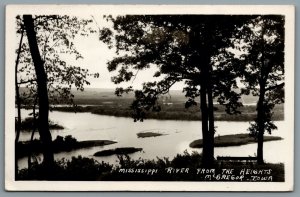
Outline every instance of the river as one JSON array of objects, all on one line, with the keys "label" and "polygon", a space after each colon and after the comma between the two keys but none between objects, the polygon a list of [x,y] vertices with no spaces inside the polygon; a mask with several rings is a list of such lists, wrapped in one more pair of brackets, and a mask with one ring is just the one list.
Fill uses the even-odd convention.
[{"label": "river", "polygon": [[[129,155],[134,159],[142,158],[145,159],[153,159],[167,157],[171,159],[179,153],[183,153],[186,149],[190,154],[194,151],[201,152],[201,149],[193,149],[189,147],[189,144],[196,139],[202,138],[200,121],[151,120],[144,120],[144,122],[135,122],[130,118],[91,114],[92,113],[77,113],[52,111],[49,116],[51,121],[63,126],[64,130],[52,130],[52,138],[55,139],[57,135],[64,136],[71,135],[79,141],[88,140],[109,140],[116,141],[117,143],[101,147],[95,147],[76,150],[68,152],[63,152],[55,154],[55,159],[59,159],[64,158],[69,159],[73,156],[81,155],[87,157],[92,157],[99,161],[109,162],[114,164],[118,161],[116,156],[98,157],[94,157],[93,154],[98,151],[108,149],[120,147],[132,147],[143,148],[143,151]],[[264,155],[265,161],[275,163],[287,161],[284,152],[285,140],[269,142],[264,143]],[[221,135],[244,133],[248,133],[247,129],[249,126],[249,122],[220,121],[216,121],[216,136]],[[215,148],[215,156],[255,156],[257,144],[248,144],[248,145],[229,147]],[[288,135],[284,130],[284,121],[278,121],[274,124],[279,128],[271,134],[275,136],[280,136],[284,138]],[[156,137],[138,138],[136,134],[140,132],[147,132],[149,131],[162,133],[166,135]],[[23,132],[20,137],[20,141],[26,141],[30,139],[30,133]],[[19,168],[27,167],[27,158],[21,158],[19,161]],[[22,109],[22,118],[28,117],[28,115],[31,111]],[[38,138],[37,132],[35,137]]]}]

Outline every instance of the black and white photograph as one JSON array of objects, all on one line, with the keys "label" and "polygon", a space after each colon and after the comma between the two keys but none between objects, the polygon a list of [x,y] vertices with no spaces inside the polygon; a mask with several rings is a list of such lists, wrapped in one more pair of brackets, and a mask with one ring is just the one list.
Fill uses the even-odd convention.
[{"label": "black and white photograph", "polygon": [[5,189],[12,191],[292,191],[294,182],[294,46],[295,7],[287,5],[270,6],[239,5],[80,5],[8,5],[6,9],[5,62]]}]

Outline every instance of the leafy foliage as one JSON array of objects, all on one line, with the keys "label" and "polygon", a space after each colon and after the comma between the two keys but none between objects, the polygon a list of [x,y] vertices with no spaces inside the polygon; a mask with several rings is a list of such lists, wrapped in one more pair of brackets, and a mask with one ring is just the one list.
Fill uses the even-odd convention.
[{"label": "leafy foliage", "polygon": [[[21,123],[21,130],[26,131],[31,131],[34,127],[34,118],[30,117],[28,117],[24,119]],[[64,129],[64,127],[49,120],[49,129],[59,130]]]},{"label": "leafy foliage", "polygon": [[[17,180],[47,180],[92,181],[205,181],[209,181],[201,173],[197,174],[197,170],[203,169],[198,161],[201,160],[201,155],[195,152],[191,153],[186,152],[176,155],[173,159],[165,158],[158,158],[155,160],[148,160],[140,159],[134,160],[127,156],[118,156],[118,165],[112,165],[89,158],[85,158],[80,156],[74,157],[70,160],[63,159],[56,162],[51,176],[45,176],[42,164],[35,163],[31,169],[22,169]],[[280,182],[284,181],[284,164],[270,164],[258,165],[251,162],[225,162],[217,163],[217,162],[208,169],[215,170],[215,174],[221,174],[223,169],[234,169],[233,176],[240,176],[240,171],[244,169],[253,169],[258,170],[271,169],[273,178],[272,181],[276,182]],[[188,173],[168,173],[167,168],[183,170],[188,169]],[[146,173],[123,173],[124,168],[126,170],[133,170],[137,169],[146,171]],[[147,174],[147,170],[157,170],[157,173],[151,174]],[[248,182],[251,177],[251,173],[242,180]],[[223,182],[228,180],[219,180]],[[219,181],[217,180],[210,180],[213,181]]]},{"label": "leafy foliage", "polygon": [[[284,17],[279,15],[277,16],[269,15],[271,16],[260,16],[252,20],[246,25],[242,27],[238,38],[243,40],[242,54],[238,60],[240,67],[236,67],[242,75],[242,81],[246,86],[242,91],[242,93],[255,95],[261,97],[256,110],[263,115],[261,116],[257,116],[254,123],[251,123],[249,130],[253,136],[257,137],[259,129],[261,129],[271,134],[272,130],[278,129],[272,120],[274,105],[284,103]],[[259,128],[260,121],[263,126],[263,128]],[[237,46],[241,46],[239,43]]]},{"label": "leafy foliage", "polygon": [[[91,76],[95,77],[99,77],[99,73],[89,73],[88,69],[83,69],[80,67],[71,65],[66,59],[68,58],[76,60],[83,58],[79,51],[76,48],[73,41],[77,35],[86,36],[96,32],[89,24],[93,21],[92,20],[64,15],[37,15],[34,19],[34,24],[37,35],[37,42],[41,51],[40,51],[44,64],[45,70],[47,74],[47,84],[49,100],[54,104],[58,104],[62,101],[69,101],[69,104],[73,104],[73,100],[74,96],[71,92],[71,88],[74,86],[78,90],[83,91],[85,85],[91,84],[87,81],[87,77]],[[36,94],[36,78],[32,61],[30,54],[28,42],[24,41],[22,45],[20,56],[20,62],[18,68],[18,81],[21,86],[26,87],[30,91],[23,92],[22,99],[22,103],[26,105],[32,103]],[[23,30],[23,22],[21,17],[17,15],[17,33],[21,33]]]},{"label": "leafy foliage", "polygon": [[56,161],[51,174],[45,174],[45,168],[43,164],[34,163],[30,169],[23,169],[19,171],[18,180],[74,180],[72,181],[79,180],[100,180],[102,176],[106,173],[111,171],[112,165],[103,162],[99,163],[99,162],[93,159],[87,158],[80,156],[74,157],[70,160],[63,159]]},{"label": "leafy foliage", "polygon": [[140,70],[144,70],[152,67],[156,67],[157,71],[153,76],[157,81],[144,83],[142,90],[135,90],[135,100],[132,104],[133,115],[134,121],[143,121],[145,118],[146,111],[160,111],[161,107],[158,101],[159,95],[167,94],[172,86],[178,82],[184,82],[186,86],[182,89],[186,94],[187,100],[185,107],[190,107],[198,103],[194,100],[200,95],[200,106],[202,118],[202,132],[204,140],[203,153],[203,160],[208,166],[213,163],[214,141],[213,137],[215,132],[213,98],[218,97],[219,103],[226,106],[226,112],[230,114],[236,114],[240,112],[236,109],[241,106],[240,97],[240,93],[235,92],[237,72],[232,68],[234,64],[232,64],[224,51],[232,45],[232,39],[238,28],[254,16],[208,15],[128,15],[124,16],[107,16],[107,20],[113,22],[113,30],[103,29],[100,33],[100,39],[107,44],[110,48],[115,47],[118,56],[108,63],[108,71],[118,71],[117,75],[112,77],[112,81],[116,84],[133,80]]},{"label": "leafy foliage", "polygon": [[[113,22],[113,30],[106,28],[102,29],[100,36],[100,40],[104,42],[111,48],[115,47],[116,51],[119,56],[115,58],[108,63],[108,71],[118,71],[118,74],[111,79],[116,84],[128,81],[133,80],[140,70],[146,69],[152,66],[156,66],[158,71],[152,76],[159,80],[143,84],[143,90],[135,92],[136,100],[132,105],[134,120],[144,120],[145,111],[159,111],[158,102],[158,95],[167,94],[169,89],[177,82],[183,81],[186,85],[183,90],[188,98],[185,106],[189,107],[197,104],[195,100],[200,94],[199,92],[201,84],[201,74],[205,67],[211,68],[209,72],[214,97],[218,97],[219,103],[227,106],[226,111],[233,114],[238,113],[237,108],[242,105],[239,101],[240,95],[232,90],[237,87],[235,80],[236,76],[231,67],[235,66],[228,61],[227,53],[219,54],[232,44],[231,39],[235,27],[241,24],[251,17],[241,16],[237,17],[233,16],[180,15],[128,15],[124,16],[106,16],[106,20]],[[116,91],[118,95],[125,92],[121,87]],[[133,88],[131,87],[126,89],[126,93]],[[209,83],[208,80],[203,83]]]},{"label": "leafy foliage", "polygon": [[[94,32],[91,28],[85,29],[91,20],[78,19],[77,17],[50,15],[41,15],[32,17],[32,15],[23,15],[22,17],[18,15],[16,18],[17,29],[17,33],[21,34],[20,47],[16,52],[17,54],[16,69],[15,67],[16,102],[18,109],[18,117],[16,133],[16,146],[19,139],[20,132],[21,116],[20,110],[22,101],[23,105],[33,105],[33,116],[36,117],[35,110],[37,103],[39,107],[39,113],[37,126],[43,146],[44,163],[47,168],[46,173],[49,173],[54,163],[51,134],[49,130],[48,116],[49,110],[49,98],[54,101],[50,103],[59,103],[58,98],[65,101],[68,100],[72,105],[74,96],[71,92],[72,83],[79,90],[83,90],[83,86],[90,83],[86,79],[89,70],[82,69],[68,64],[63,59],[62,55],[74,55],[76,60],[82,57],[75,47],[72,41],[76,34],[87,35]],[[23,83],[29,91],[22,95],[22,100],[20,100],[19,89]],[[27,42],[22,42],[24,33],[27,37]],[[16,174],[17,176],[17,163],[15,163]],[[31,141],[33,138],[35,128],[32,133]],[[30,165],[30,156],[29,154],[28,165]],[[100,77],[96,73],[95,77]]]}]

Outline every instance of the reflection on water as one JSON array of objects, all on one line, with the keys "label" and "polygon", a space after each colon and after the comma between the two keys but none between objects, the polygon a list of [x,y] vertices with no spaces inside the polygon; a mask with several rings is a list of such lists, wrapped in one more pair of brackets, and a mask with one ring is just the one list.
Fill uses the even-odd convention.
[{"label": "reflection on water", "polygon": [[[181,121],[159,120],[146,120],[143,122],[135,122],[130,118],[117,117],[101,115],[97,115],[89,113],[79,113],[59,112],[55,111],[50,113],[50,119],[54,122],[63,126],[65,129],[56,131],[52,131],[52,138],[55,139],[57,135],[65,136],[70,134],[79,141],[88,140],[112,140],[119,143],[101,147],[94,147],[55,154],[56,159],[64,158],[69,159],[73,156],[79,155],[92,157],[95,152],[106,149],[131,146],[132,147],[143,148],[143,152],[139,152],[129,155],[135,159],[141,158],[148,159],[153,159],[166,157],[173,158],[177,153],[182,153],[186,150],[191,153],[193,151],[201,152],[201,149],[193,149],[189,148],[189,144],[196,139],[202,138],[200,121]],[[264,151],[265,160],[269,162],[281,162],[285,161],[282,147],[285,145],[285,140],[264,143]],[[238,122],[216,121],[217,132],[216,135],[224,135],[242,133],[246,133],[249,126],[249,122]],[[256,152],[256,144],[248,144],[250,145],[220,148],[215,148],[215,156],[221,155],[224,156],[254,156]],[[157,132],[167,134],[157,137],[141,138],[137,138],[137,133],[146,131]],[[273,135],[285,137],[286,133],[282,132],[283,121],[275,122],[279,129],[274,131]],[[94,157],[95,159],[112,163],[116,163],[118,157],[114,156],[108,156],[106,157]],[[20,140],[26,141],[30,139],[30,133],[21,133]],[[19,159],[19,166],[22,168],[27,166],[27,158]],[[22,117],[24,118],[32,111],[22,110]],[[274,157],[273,153],[276,153],[276,157]],[[38,133],[35,137],[38,138]]]}]

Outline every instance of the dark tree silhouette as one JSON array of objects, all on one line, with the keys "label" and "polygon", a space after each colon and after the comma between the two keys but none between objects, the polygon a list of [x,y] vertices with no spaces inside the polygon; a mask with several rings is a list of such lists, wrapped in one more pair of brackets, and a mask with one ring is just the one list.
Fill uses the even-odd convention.
[{"label": "dark tree silhouette", "polygon": [[37,43],[36,32],[35,32],[33,19],[31,15],[23,15],[24,23],[24,27],[26,31],[28,41],[30,50],[36,74],[37,82],[37,88],[39,109],[38,124],[38,128],[40,136],[43,146],[43,151],[44,159],[43,161],[46,167],[47,168],[51,168],[54,162],[54,158],[52,148],[52,141],[51,134],[49,128],[48,116],[49,114],[49,105],[47,85],[47,76],[44,67],[44,62],[41,57]]},{"label": "dark tree silhouette", "polygon": [[[16,122],[16,134],[15,143],[15,147],[17,147],[17,144],[19,140],[21,128],[21,103],[20,92],[17,77],[18,68],[20,57],[21,51],[21,47],[23,42],[24,32],[23,28],[22,28],[20,41],[19,46],[17,52],[17,57],[15,67],[15,87],[16,95],[15,100],[16,98],[17,112],[17,119],[15,120]],[[15,156],[15,174],[19,173],[18,172],[18,162]]]},{"label": "dark tree silhouette", "polygon": [[[284,22],[284,17],[279,15],[262,15],[252,20],[242,28],[239,35],[239,39],[242,43],[242,48],[243,53],[238,60],[240,67],[235,67],[241,70],[242,81],[246,86],[242,93],[247,94],[251,93],[255,96],[258,96],[257,109],[257,116],[254,123],[251,123],[249,130],[251,135],[257,138],[258,142],[257,155],[258,163],[264,163],[263,154],[263,143],[265,130],[266,131],[271,134],[272,130],[277,129],[276,125],[272,122],[272,111],[275,105],[284,102]],[[238,42],[236,46],[241,46]]]},{"label": "dark tree silhouette", "polygon": [[[118,70],[118,75],[112,78],[113,82],[116,84],[134,79],[140,70],[146,69],[152,66],[156,66],[158,70],[154,77],[158,77],[158,81],[143,84],[143,90],[139,91],[135,91],[135,100],[132,105],[134,121],[138,120],[143,121],[148,110],[160,111],[161,107],[158,103],[159,95],[168,93],[169,89],[177,82],[184,81],[186,85],[183,90],[188,98],[185,106],[188,107],[198,103],[194,100],[200,98],[200,105],[202,121],[203,149],[202,155],[203,159],[202,164],[208,166],[212,164],[214,160],[214,135],[215,131],[214,118],[213,98],[218,96],[220,104],[226,105],[226,109],[228,113],[238,113],[237,108],[242,105],[239,102],[239,94],[232,90],[236,87],[235,75],[232,71],[232,64],[226,60],[224,51],[231,45],[231,39],[237,27],[250,17],[222,15],[151,15],[129,15],[127,16],[107,17],[108,20],[113,22],[113,30],[106,28],[102,29],[100,39],[111,47],[116,47],[116,52],[120,55],[108,63],[108,67],[109,71],[113,71]],[[132,86],[127,88],[116,88],[116,94],[119,95],[132,90]],[[222,59],[224,60],[219,63],[217,62]]]},{"label": "dark tree silhouette", "polygon": [[[51,15],[42,15],[36,16],[26,15],[22,17],[17,16],[17,33],[21,34],[20,46],[17,52],[16,73],[16,100],[18,111],[20,111],[21,105],[33,109],[33,119],[38,118],[38,128],[40,134],[40,138],[45,147],[44,158],[44,162],[47,166],[51,166],[53,154],[51,151],[51,147],[50,143],[51,135],[45,124],[40,122],[41,117],[44,121],[46,116],[44,110],[48,113],[49,109],[49,104],[65,103],[75,105],[73,101],[74,96],[71,92],[71,88],[75,87],[79,90],[83,91],[84,85],[88,85],[87,76],[99,77],[98,73],[90,74],[87,69],[70,65],[60,56],[66,55],[75,56],[76,60],[82,57],[73,44],[73,40],[76,35],[86,36],[95,32],[92,28],[87,26],[92,20],[79,19],[76,17]],[[42,87],[43,96],[49,100],[45,102],[45,98],[40,99],[40,89],[41,76],[46,82],[46,91]],[[45,74],[41,75],[41,71],[37,69],[37,65],[43,66]],[[25,29],[28,41],[22,41],[23,33]],[[18,143],[20,131],[19,128],[16,133],[16,143]],[[35,120],[31,137],[32,142],[35,129]],[[22,94],[20,95],[20,86],[24,87]],[[30,167],[31,154],[29,155],[28,166]],[[38,115],[35,111],[37,104],[39,108]],[[43,134],[40,133],[41,125],[43,125]],[[44,103],[48,108],[39,107]],[[20,113],[17,120],[21,119]],[[35,55],[34,52],[40,52]],[[16,169],[17,172],[17,164]]]},{"label": "dark tree silhouette", "polygon": [[[86,78],[90,76],[99,77],[98,73],[91,74],[88,70],[71,64],[65,60],[66,56],[71,57],[75,60],[83,58],[74,45],[73,40],[76,35],[87,36],[95,31],[88,26],[91,20],[80,19],[76,17],[51,15],[53,16],[45,15],[34,16],[34,24],[37,30],[37,42],[40,49],[41,55],[44,62],[45,71],[47,72],[47,87],[50,104],[59,104],[63,103],[68,104],[74,104],[73,99],[74,95],[71,92],[71,88],[75,87],[79,90],[83,90],[85,85],[90,85]],[[29,45],[25,41],[22,45],[22,52],[20,58],[20,67],[18,70],[19,75],[18,78],[18,84],[27,89],[27,92],[22,91],[22,102],[25,102],[24,98],[28,98],[25,103],[29,105],[33,103],[36,92],[36,79],[32,59],[30,58]],[[18,27],[18,32],[20,34],[23,21],[18,15],[17,19]]]}]

